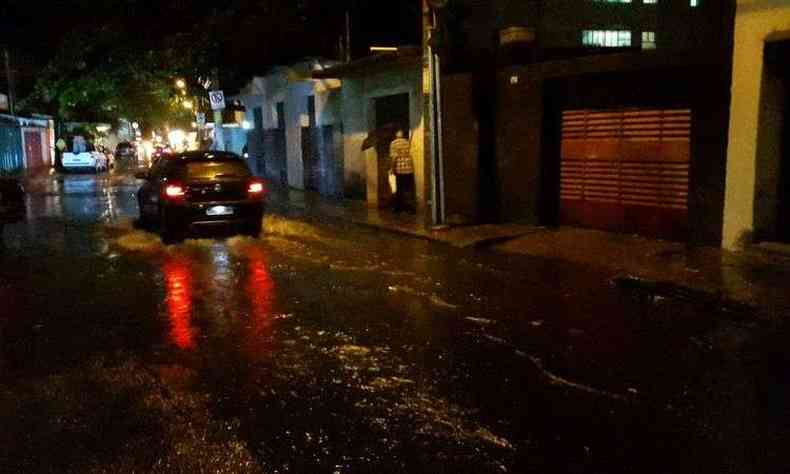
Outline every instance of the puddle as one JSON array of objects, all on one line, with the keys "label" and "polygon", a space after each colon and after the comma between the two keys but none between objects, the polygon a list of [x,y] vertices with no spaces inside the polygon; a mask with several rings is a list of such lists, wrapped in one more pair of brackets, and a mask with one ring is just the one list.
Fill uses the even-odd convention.
[{"label": "puddle", "polygon": [[371,350],[365,347],[353,345],[343,345],[338,350],[338,354],[342,357],[363,357],[370,354]]},{"label": "puddle", "polygon": [[362,266],[340,263],[333,263],[329,265],[330,269],[334,270],[350,272],[373,272],[378,270],[381,268],[380,265],[371,264]]},{"label": "puddle", "polygon": [[[42,466],[50,466],[54,471],[94,473],[107,472],[260,472],[254,457],[238,434],[237,422],[216,418],[209,408],[207,396],[184,390],[193,375],[179,366],[146,367],[133,358],[126,358],[118,363],[96,358],[62,374],[37,378],[4,392],[0,398],[0,414],[5,415],[3,429],[9,440],[24,440],[36,435],[42,442],[29,444],[9,443],[5,452],[16,454],[4,459],[4,472],[38,472]],[[117,448],[119,455],[106,456],[101,453],[114,453]]]},{"label": "puddle", "polygon": [[389,293],[402,293],[415,296],[426,298],[433,304],[436,306],[447,309],[458,309],[459,306],[448,302],[439,296],[438,295],[420,291],[410,287],[401,285],[388,286]]},{"label": "puddle", "polygon": [[314,226],[297,220],[289,219],[274,215],[269,214],[265,216],[263,223],[263,233],[268,236],[295,237],[303,239],[309,239],[316,240],[321,239],[320,233]]},{"label": "puddle", "polygon": [[190,238],[185,240],[182,244],[185,247],[190,247],[194,248],[207,249],[211,248],[220,241],[214,239],[200,238],[194,239]]},{"label": "puddle", "polygon": [[474,444],[482,442],[496,448],[510,450],[514,449],[512,443],[506,439],[496,435],[487,428],[479,425],[474,421],[471,413],[443,399],[431,397],[425,394],[417,394],[413,396],[409,396],[401,403],[395,404],[395,409],[401,416],[414,417],[421,426],[417,431],[418,434],[440,439],[444,438],[459,444]]},{"label": "puddle", "polygon": [[158,235],[142,231],[133,231],[116,239],[112,243],[124,250],[128,251],[148,253],[161,252],[166,248]]},{"label": "puddle", "polygon": [[417,383],[412,380],[404,378],[398,377],[389,377],[387,378],[381,377],[376,378],[369,384],[371,388],[378,390],[388,390],[397,389],[405,385],[414,385]]},{"label": "puddle", "polygon": [[488,326],[490,325],[495,324],[495,321],[489,319],[473,317],[465,317],[466,320],[476,324],[484,326]]}]

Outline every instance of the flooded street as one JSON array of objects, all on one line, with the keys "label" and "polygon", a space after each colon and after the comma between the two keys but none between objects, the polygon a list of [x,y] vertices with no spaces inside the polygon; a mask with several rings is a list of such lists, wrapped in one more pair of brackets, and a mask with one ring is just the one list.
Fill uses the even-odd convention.
[{"label": "flooded street", "polygon": [[789,425],[790,359],[786,326],[704,304],[622,292],[597,270],[561,262],[459,249],[329,221],[300,216],[273,205],[265,219],[263,237],[204,236],[166,247],[157,234],[135,228],[137,182],[128,176],[71,176],[42,178],[27,184],[29,222],[7,226],[0,266],[0,472],[476,472],[606,472],[787,472],[789,457],[784,446]]}]

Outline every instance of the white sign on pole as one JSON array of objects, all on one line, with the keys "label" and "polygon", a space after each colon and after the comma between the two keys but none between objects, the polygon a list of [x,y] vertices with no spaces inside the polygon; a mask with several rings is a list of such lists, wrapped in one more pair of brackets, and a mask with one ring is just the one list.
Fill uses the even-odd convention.
[{"label": "white sign on pole", "polygon": [[206,123],[206,114],[202,112],[198,112],[197,114],[196,112],[196,124],[201,128],[205,127]]},{"label": "white sign on pole", "polygon": [[217,90],[219,91],[210,91],[209,96],[212,110],[222,110],[226,108],[224,93],[225,92]]}]

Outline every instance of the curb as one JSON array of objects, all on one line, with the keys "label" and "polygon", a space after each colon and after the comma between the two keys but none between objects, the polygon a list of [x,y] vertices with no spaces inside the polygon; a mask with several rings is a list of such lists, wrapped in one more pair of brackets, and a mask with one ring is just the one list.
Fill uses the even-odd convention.
[{"label": "curb", "polygon": [[535,232],[531,232],[521,233],[515,235],[494,237],[483,239],[470,245],[462,247],[465,248],[473,248],[481,250],[486,248],[505,243],[509,241],[517,239],[540,231],[536,230]]},{"label": "curb", "polygon": [[369,222],[352,219],[347,219],[342,217],[332,216],[327,216],[338,220],[350,223],[359,226],[371,229],[382,230],[392,234],[429,241],[438,242],[450,245],[448,242],[437,239],[429,235],[423,234],[402,229],[389,227]]},{"label": "curb", "polygon": [[530,233],[521,233],[516,235],[492,237],[480,239],[469,243],[456,244],[450,241],[431,235],[430,232],[424,233],[417,231],[411,231],[395,227],[388,226],[355,219],[329,215],[325,214],[316,214],[305,211],[304,215],[319,217],[327,217],[362,227],[387,232],[391,234],[423,240],[437,243],[460,249],[474,249],[478,250],[509,241],[530,234]]}]

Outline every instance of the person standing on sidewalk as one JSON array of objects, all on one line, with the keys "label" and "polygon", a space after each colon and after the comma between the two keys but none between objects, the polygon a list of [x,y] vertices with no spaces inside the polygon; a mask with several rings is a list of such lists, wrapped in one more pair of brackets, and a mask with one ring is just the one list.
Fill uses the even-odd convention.
[{"label": "person standing on sidewalk", "polygon": [[396,180],[396,190],[393,209],[395,213],[405,211],[413,214],[415,209],[412,199],[415,185],[414,180],[414,170],[410,142],[405,138],[403,130],[398,130],[396,137],[390,144],[391,172],[395,174]]},{"label": "person standing on sidewalk", "polygon": [[55,163],[55,168],[59,170],[62,168],[62,156],[64,152],[65,152],[67,148],[67,144],[66,140],[61,136],[56,143]]}]

